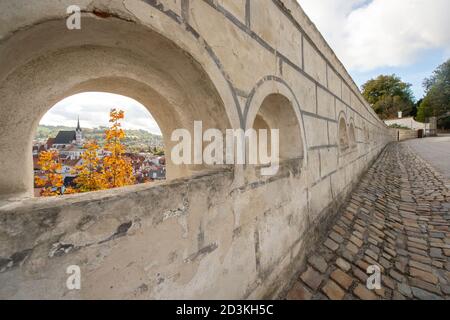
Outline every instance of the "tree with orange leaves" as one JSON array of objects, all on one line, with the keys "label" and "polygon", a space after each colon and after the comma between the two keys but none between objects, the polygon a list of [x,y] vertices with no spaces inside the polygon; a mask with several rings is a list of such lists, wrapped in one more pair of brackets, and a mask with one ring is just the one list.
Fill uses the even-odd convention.
[{"label": "tree with orange leaves", "polygon": [[35,178],[35,183],[38,187],[42,187],[41,196],[52,196],[61,195],[64,193],[73,193],[73,189],[69,188],[65,189],[61,173],[61,165],[58,161],[59,156],[58,151],[54,150],[44,151],[39,154],[38,164],[40,165],[41,169],[44,173],[44,178],[37,176]]},{"label": "tree with orange leaves", "polygon": [[120,120],[124,119],[124,111],[113,109],[110,112],[110,118],[111,128],[105,131],[106,137],[106,142],[104,148],[109,154],[103,158],[103,178],[106,183],[106,188],[111,188],[120,187],[133,184],[135,183],[135,176],[134,178],[131,162],[128,158],[124,156],[125,148],[122,141],[125,137],[125,133],[121,126]]},{"label": "tree with orange leaves", "polygon": [[77,185],[78,190],[81,192],[87,192],[101,190],[107,188],[107,184],[103,172],[103,167],[98,156],[98,149],[100,148],[95,141],[91,141],[84,145],[85,152],[81,156],[82,161],[80,165],[75,168],[75,172],[77,173],[77,177],[74,181]]}]

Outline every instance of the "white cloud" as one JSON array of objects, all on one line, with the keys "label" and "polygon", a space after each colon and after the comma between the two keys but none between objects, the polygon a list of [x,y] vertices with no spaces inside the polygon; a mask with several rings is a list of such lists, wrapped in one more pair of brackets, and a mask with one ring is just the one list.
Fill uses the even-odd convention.
[{"label": "white cloud", "polygon": [[444,0],[306,0],[298,0],[301,6],[322,33],[343,63],[351,70],[366,71],[382,67],[392,67],[407,66],[416,62],[425,51],[433,49],[442,49],[450,51],[450,0]]},{"label": "white cloud", "polygon": [[122,109],[125,113],[125,118],[122,122],[122,126],[126,129],[140,129],[148,131],[155,134],[161,134],[159,127],[145,106],[133,99],[123,96],[109,93],[93,92],[87,92],[71,96],[59,102],[48,111],[41,120],[39,124],[48,125],[63,125],[75,127],[79,115],[81,126],[87,128],[91,128],[109,125],[109,111],[113,108]]}]

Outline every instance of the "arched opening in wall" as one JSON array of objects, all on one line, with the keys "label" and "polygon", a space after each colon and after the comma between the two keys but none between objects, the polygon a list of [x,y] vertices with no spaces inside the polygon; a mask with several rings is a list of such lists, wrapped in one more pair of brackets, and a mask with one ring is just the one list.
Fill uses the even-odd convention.
[{"label": "arched opening in wall", "polygon": [[[256,133],[259,134],[260,130],[266,130],[267,132],[267,141],[266,139],[267,145],[267,154],[271,156],[272,148],[272,141],[270,127],[269,125],[260,114],[258,114],[255,119],[253,127],[254,130],[255,128]],[[260,165],[261,161],[261,160],[259,155],[257,152],[256,156],[258,165],[259,163]],[[247,160],[251,159],[250,158],[249,152],[252,152],[249,150],[249,146],[247,146]],[[258,135],[257,137],[257,141],[259,141],[260,137]]]},{"label": "arched opening in wall", "polygon": [[353,122],[351,118],[349,128],[349,144],[351,148],[355,148],[357,147],[357,143],[356,139],[354,123]]},{"label": "arched opening in wall", "polygon": [[[2,99],[0,125],[0,147],[2,151],[0,179],[0,197],[8,199],[27,197],[33,195],[33,171],[32,142],[40,120],[51,107],[60,101],[75,94],[86,92],[107,92],[122,95],[136,100],[146,107],[159,125],[166,150],[170,150],[181,141],[172,141],[171,136],[176,129],[184,129],[194,138],[194,121],[202,121],[203,131],[212,128],[225,132],[227,128],[237,128],[239,122],[235,105],[231,104],[227,86],[220,86],[219,71],[207,61],[201,64],[188,53],[166,38],[142,25],[117,19],[100,19],[89,16],[83,17],[83,29],[75,31],[68,30],[64,20],[50,20],[21,31],[3,43],[0,53],[0,95]],[[176,164],[166,156],[167,179],[184,178],[210,167],[206,165],[188,163]],[[224,103],[223,97],[227,98],[228,103]]]},{"label": "arched opening in wall", "polygon": [[[253,127],[258,133],[260,129],[268,129],[268,154],[273,155],[272,151],[276,151],[273,144],[278,143],[279,162],[294,159],[303,159],[303,143],[301,133],[301,129],[299,124],[299,120],[294,110],[294,107],[290,101],[284,96],[280,94],[269,94],[263,101],[260,107],[253,123]],[[279,130],[279,141],[272,141],[270,131],[274,129]]]},{"label": "arched opening in wall", "polygon": [[362,132],[364,141],[365,144],[368,144],[370,139],[369,138],[369,131],[367,126],[366,123],[363,123],[363,134]]},{"label": "arched opening in wall", "polygon": [[163,138],[159,127],[147,108],[134,99],[120,95],[103,92],[85,92],[70,96],[58,102],[40,120],[33,142],[34,196],[59,195],[95,191],[136,184],[149,183],[166,180],[166,162]]},{"label": "arched opening in wall", "polygon": [[376,127],[375,127],[372,132],[372,136],[371,134],[372,139],[372,143],[375,147],[377,145],[378,141],[377,142],[379,135],[379,129]]},{"label": "arched opening in wall", "polygon": [[341,152],[342,152],[346,151],[349,147],[349,139],[347,131],[347,127],[345,119],[342,116],[339,121],[338,133],[339,141],[339,148]]}]

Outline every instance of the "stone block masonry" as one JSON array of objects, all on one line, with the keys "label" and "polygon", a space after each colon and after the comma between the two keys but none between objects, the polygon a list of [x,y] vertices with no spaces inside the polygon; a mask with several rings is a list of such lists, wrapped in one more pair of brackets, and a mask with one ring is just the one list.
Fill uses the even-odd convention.
[{"label": "stone block masonry", "polygon": [[[321,238],[361,176],[395,135],[379,119],[362,97],[356,85],[319,32],[294,0],[223,1],[197,0],[134,0],[116,1],[88,0],[78,1],[82,12],[81,30],[67,30],[66,10],[72,1],[44,1],[8,0],[0,2],[0,113],[0,276],[0,298],[119,298],[124,299],[275,298],[284,292],[317,240]],[[171,133],[178,128],[192,129],[194,121],[202,121],[205,129],[245,129],[257,127],[280,129],[280,169],[276,176],[262,178],[259,166],[176,166],[167,158],[167,182],[51,199],[32,199],[33,178],[31,144],[35,128],[44,114],[62,98],[84,91],[104,91],[125,95],[144,103],[158,123],[168,150],[172,148]],[[68,265],[79,265],[81,272],[82,290],[68,290],[65,286]],[[324,291],[339,299],[347,279],[337,272]],[[340,238],[336,236],[327,242],[327,247],[336,251]],[[411,294],[422,294],[425,289],[417,284]],[[433,255],[445,254],[444,248],[433,247]],[[358,240],[347,244],[352,251],[358,248]],[[348,141],[348,147],[340,146],[340,141]],[[322,259],[315,259],[315,265],[322,265]],[[368,294],[362,289],[357,290],[359,295]],[[344,121],[345,127],[339,128],[339,120]],[[356,135],[349,135],[351,124]],[[381,236],[374,231],[374,241]],[[416,274],[425,271],[417,266]],[[321,271],[312,266],[311,273]],[[419,243],[413,249],[420,253]]]}]

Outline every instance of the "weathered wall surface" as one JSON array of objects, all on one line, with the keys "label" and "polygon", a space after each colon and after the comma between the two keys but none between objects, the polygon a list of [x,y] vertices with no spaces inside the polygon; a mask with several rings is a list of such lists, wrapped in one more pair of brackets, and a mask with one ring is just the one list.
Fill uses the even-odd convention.
[{"label": "weathered wall surface", "polygon": [[411,139],[415,139],[418,138],[418,131],[416,130],[397,129],[396,129],[395,130],[397,134],[397,139],[398,141],[402,141]]},{"label": "weathered wall surface", "polygon": [[420,129],[425,130],[430,129],[430,124],[428,123],[423,123],[415,121],[413,117],[409,117],[407,118],[402,118],[398,119],[386,120],[384,121],[387,126],[396,125],[397,125],[409,128],[412,130],[418,130]]},{"label": "weathered wall surface", "polygon": [[[79,1],[83,14],[81,31],[70,31],[65,28],[66,9],[70,1],[1,1],[0,36],[0,150],[0,192],[2,200],[0,210],[0,298],[264,298],[275,298],[288,284],[312,243],[317,239],[362,174],[388,142],[396,138],[379,119],[364,100],[347,72],[296,2],[292,0],[231,1],[175,0]],[[58,100],[73,93],[95,90],[124,94],[143,102],[155,116],[165,136],[177,127],[191,128],[194,120],[203,120],[207,127],[226,128],[252,128],[257,117],[270,126],[286,127],[280,148],[285,150],[280,172],[273,177],[261,177],[258,167],[208,168],[202,167],[170,168],[174,179],[159,185],[142,185],[109,191],[50,199],[29,199],[32,189],[31,140],[40,117]],[[82,273],[82,290],[70,291],[65,287],[68,265],[79,265]],[[344,130],[337,130],[341,120]]]}]

